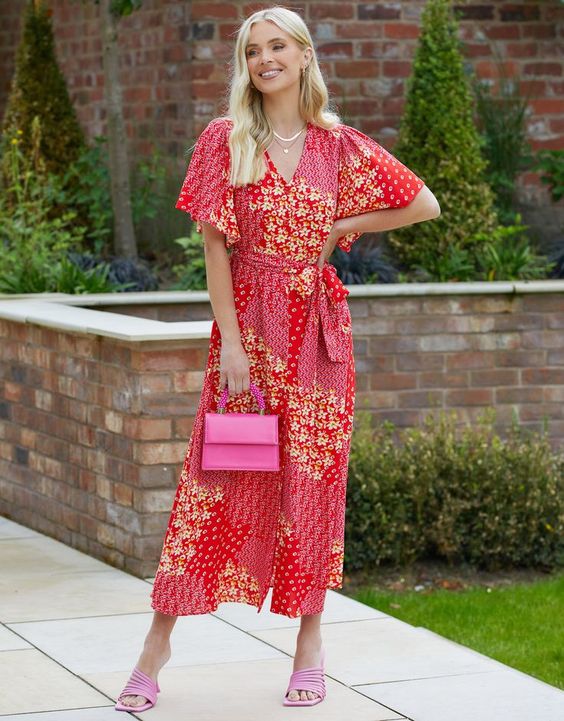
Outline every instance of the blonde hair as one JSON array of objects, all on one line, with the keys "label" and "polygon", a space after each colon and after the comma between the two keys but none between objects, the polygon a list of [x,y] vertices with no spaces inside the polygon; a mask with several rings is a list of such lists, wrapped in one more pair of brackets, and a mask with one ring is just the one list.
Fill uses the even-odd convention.
[{"label": "blonde hair", "polygon": [[305,23],[299,14],[279,5],[254,12],[244,20],[237,31],[232,70],[228,88],[229,102],[228,114],[223,118],[231,120],[232,128],[229,138],[231,163],[230,184],[243,185],[257,182],[264,177],[266,169],[263,152],[273,141],[272,128],[262,108],[261,93],[252,84],[247,65],[246,48],[249,40],[251,25],[259,20],[271,21],[291,36],[303,50],[309,46],[312,50],[312,57],[300,80],[299,111],[304,120],[326,129],[332,128],[341,121],[340,116],[328,108],[329,94],[318,64],[312,38]]}]

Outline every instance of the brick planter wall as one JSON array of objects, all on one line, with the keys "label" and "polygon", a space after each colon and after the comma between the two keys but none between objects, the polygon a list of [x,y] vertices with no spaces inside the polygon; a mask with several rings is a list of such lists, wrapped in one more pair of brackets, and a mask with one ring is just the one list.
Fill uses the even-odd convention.
[{"label": "brick planter wall", "polygon": [[136,575],[147,576],[154,572],[179,476],[203,380],[208,344],[204,341],[192,341],[127,344],[96,336],[87,337],[34,325],[6,322],[0,325],[2,389],[0,407],[0,513]]},{"label": "brick planter wall", "polygon": [[[154,574],[202,386],[210,336],[187,340],[119,341],[112,338],[2,318],[2,308],[11,309],[21,300],[0,302],[0,513],[141,577]],[[508,283],[492,293],[464,292],[402,286],[350,286],[349,303],[353,320],[356,375],[356,410],[370,410],[375,422],[388,418],[400,427],[420,425],[428,412],[441,408],[455,411],[461,425],[472,422],[486,407],[496,407],[501,435],[515,412],[522,426],[540,430],[545,416],[554,449],[564,447],[564,281],[536,283],[543,293],[519,283],[522,292],[510,292]],[[146,304],[147,316],[174,321],[171,302]],[[191,315],[188,293],[177,295],[177,319]],[[200,301],[195,298],[195,308],[201,318]],[[88,296],[73,300],[88,305]]]}]

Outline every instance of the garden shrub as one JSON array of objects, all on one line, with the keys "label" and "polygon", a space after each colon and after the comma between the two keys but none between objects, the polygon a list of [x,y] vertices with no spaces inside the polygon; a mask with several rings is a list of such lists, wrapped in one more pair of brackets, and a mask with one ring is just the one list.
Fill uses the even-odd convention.
[{"label": "garden shrub", "polygon": [[519,566],[552,567],[564,563],[563,531],[564,521],[564,454],[552,450],[546,434],[523,429],[514,420],[504,440],[494,431],[495,409],[488,409],[474,426],[456,427],[456,412],[427,415],[421,428],[398,429],[388,420],[372,428],[368,411],[357,411],[351,449],[347,495],[346,540],[346,566],[353,570],[368,570],[380,564],[401,565],[425,558],[441,558],[451,563],[466,562],[487,570]]},{"label": "garden shrub", "polygon": [[446,255],[450,245],[463,250],[478,247],[482,240],[475,234],[492,232],[499,222],[494,207],[494,196],[485,176],[486,162],[481,153],[482,142],[472,117],[473,105],[472,94],[465,72],[456,21],[452,17],[450,0],[428,0],[423,11],[420,36],[414,59],[412,76],[408,79],[405,108],[400,124],[398,138],[393,148],[393,154],[415,172],[433,191],[441,207],[441,215],[432,222],[413,224],[387,232],[386,239],[400,260],[408,266],[423,265],[426,257]]}]

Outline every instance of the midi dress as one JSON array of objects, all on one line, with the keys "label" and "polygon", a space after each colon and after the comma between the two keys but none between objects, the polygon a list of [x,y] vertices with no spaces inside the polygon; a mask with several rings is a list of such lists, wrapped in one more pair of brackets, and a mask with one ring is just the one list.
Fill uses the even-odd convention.
[{"label": "midi dress", "polygon": [[[201,464],[205,412],[216,411],[220,398],[219,377],[221,333],[214,317],[203,384],[151,594],[151,608],[170,615],[202,614],[216,610],[221,602],[243,602],[261,609],[271,587],[270,611],[290,618],[323,612],[326,589],[342,589],[347,476],[355,399],[355,376],[351,316],[347,300],[348,290],[338,278],[335,267],[326,261],[321,269],[315,264],[335,220],[371,211],[408,206],[423,187],[423,181],[376,141],[350,126],[340,123],[328,130],[308,121],[301,157],[290,183],[280,174],[266,150],[264,154],[266,173],[259,182],[236,187],[229,183],[230,156],[228,142],[232,119],[222,116],[211,120],[197,139],[175,207],[190,214],[201,233],[203,220],[224,233],[231,271],[235,307],[243,346],[249,359],[250,379],[262,392],[266,414],[278,414],[280,465],[279,471],[203,470]],[[229,395],[224,411],[257,413],[256,401],[250,391]],[[347,253],[362,233],[356,232],[341,236],[336,245]]]}]

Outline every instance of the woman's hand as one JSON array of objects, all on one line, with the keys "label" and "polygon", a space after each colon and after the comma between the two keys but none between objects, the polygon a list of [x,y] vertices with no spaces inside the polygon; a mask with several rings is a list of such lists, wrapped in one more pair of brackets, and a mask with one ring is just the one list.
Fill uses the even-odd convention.
[{"label": "woman's hand", "polygon": [[339,237],[345,234],[341,226],[340,220],[336,220],[332,227],[328,236],[327,237],[321,252],[316,263],[319,268],[323,267],[325,261],[329,259],[335,248]]},{"label": "woman's hand", "polygon": [[220,356],[220,390],[222,391],[227,384],[230,396],[250,389],[250,378],[249,361],[247,355],[241,342],[231,342],[222,340]]}]

